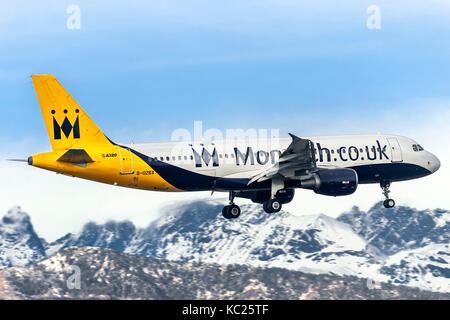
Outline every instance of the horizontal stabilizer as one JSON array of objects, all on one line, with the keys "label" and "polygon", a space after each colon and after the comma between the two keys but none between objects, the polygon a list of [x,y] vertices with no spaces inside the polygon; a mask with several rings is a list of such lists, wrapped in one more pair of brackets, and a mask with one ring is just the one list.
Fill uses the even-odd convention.
[{"label": "horizontal stabilizer", "polygon": [[77,164],[84,164],[89,163],[94,161],[87,153],[84,149],[70,149],[63,155],[57,161],[66,162]]}]

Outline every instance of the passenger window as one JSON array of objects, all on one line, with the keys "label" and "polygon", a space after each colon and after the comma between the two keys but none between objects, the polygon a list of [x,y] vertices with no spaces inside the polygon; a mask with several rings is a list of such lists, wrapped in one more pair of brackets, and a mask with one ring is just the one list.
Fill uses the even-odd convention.
[{"label": "passenger window", "polygon": [[193,156],[191,154],[190,159],[193,160]]},{"label": "passenger window", "polygon": [[170,157],[168,156],[166,156],[166,160],[169,161],[170,161]]},{"label": "passenger window", "polygon": [[178,160],[181,160],[183,158],[180,156],[178,156]]},{"label": "passenger window", "polygon": [[228,158],[228,154],[225,154],[225,158]]},{"label": "passenger window", "polygon": [[187,160],[187,156],[184,156],[184,160]]}]

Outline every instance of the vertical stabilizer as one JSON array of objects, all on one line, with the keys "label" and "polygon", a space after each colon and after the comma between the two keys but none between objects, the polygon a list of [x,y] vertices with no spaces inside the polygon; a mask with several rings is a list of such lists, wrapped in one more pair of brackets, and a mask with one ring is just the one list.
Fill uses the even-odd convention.
[{"label": "vertical stabilizer", "polygon": [[40,105],[49,137],[53,150],[69,149],[74,146],[78,147],[97,144],[108,144],[109,141],[97,126],[58,81],[53,75],[31,75]]}]

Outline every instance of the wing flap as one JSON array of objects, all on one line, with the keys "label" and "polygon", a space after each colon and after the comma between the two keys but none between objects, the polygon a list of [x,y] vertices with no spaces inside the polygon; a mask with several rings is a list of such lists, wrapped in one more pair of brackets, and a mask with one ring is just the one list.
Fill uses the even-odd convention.
[{"label": "wing flap", "polygon": [[307,139],[302,139],[292,134],[290,134],[292,141],[288,148],[281,154],[277,163],[273,166],[253,176],[250,180],[248,184],[264,181],[269,179],[278,178],[284,179],[289,178],[294,179],[303,172],[312,171],[317,169],[316,165],[315,150],[313,142]]}]

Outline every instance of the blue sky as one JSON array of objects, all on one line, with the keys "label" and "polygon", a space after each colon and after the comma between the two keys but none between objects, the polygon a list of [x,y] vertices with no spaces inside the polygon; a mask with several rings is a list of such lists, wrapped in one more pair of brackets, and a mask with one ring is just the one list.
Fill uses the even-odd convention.
[{"label": "blue sky", "polygon": [[[450,8],[448,1],[436,0],[413,4],[408,1],[296,1],[292,0],[188,1],[90,1],[82,0],[60,1],[0,1],[0,105],[3,115],[0,119],[0,143],[3,157],[26,157],[30,154],[48,151],[50,147],[30,75],[42,73],[53,74],[109,137],[120,142],[156,142],[169,140],[172,132],[178,128],[193,129],[194,120],[202,120],[204,129],[253,128],[279,129],[284,137],[289,131],[301,136],[331,134],[384,132],[410,136],[419,140],[437,154],[448,154],[437,136],[449,137],[450,101]],[[66,28],[67,8],[73,4],[81,8],[81,30],[70,30]],[[381,30],[370,30],[366,27],[367,9],[371,5],[378,5],[381,11]],[[27,210],[44,213],[44,206],[38,206],[35,198]],[[9,172],[22,170],[15,164],[3,168]],[[378,199],[378,189],[370,203]],[[16,181],[18,176],[13,174],[9,179]],[[438,200],[430,206],[443,205]],[[79,185],[73,184],[75,190],[79,191]]]},{"label": "blue sky", "polygon": [[[338,6],[333,0],[315,4],[310,1],[232,1],[225,4],[213,1],[168,1],[164,4],[122,1],[111,3],[96,0],[95,5],[85,1],[44,1],[37,5],[28,0],[2,4],[0,27],[0,105],[9,115],[0,119],[1,142],[27,137],[46,138],[30,76],[35,73],[53,73],[106,133],[116,140],[141,142],[169,140],[171,131],[180,127],[191,128],[194,120],[202,120],[206,128],[280,128],[283,135],[290,131],[303,135],[336,133],[336,127],[343,133],[375,132],[395,129],[390,124],[371,123],[371,119],[383,116],[386,110],[399,113],[418,100],[448,99],[450,84],[449,6],[442,2],[433,2],[427,7],[410,7],[405,0],[393,6],[386,2],[378,2],[381,12],[381,30],[369,30],[366,26],[368,1],[350,1]],[[81,8],[81,30],[66,29],[67,8],[72,3]],[[336,122],[346,122],[341,128]]]}]

